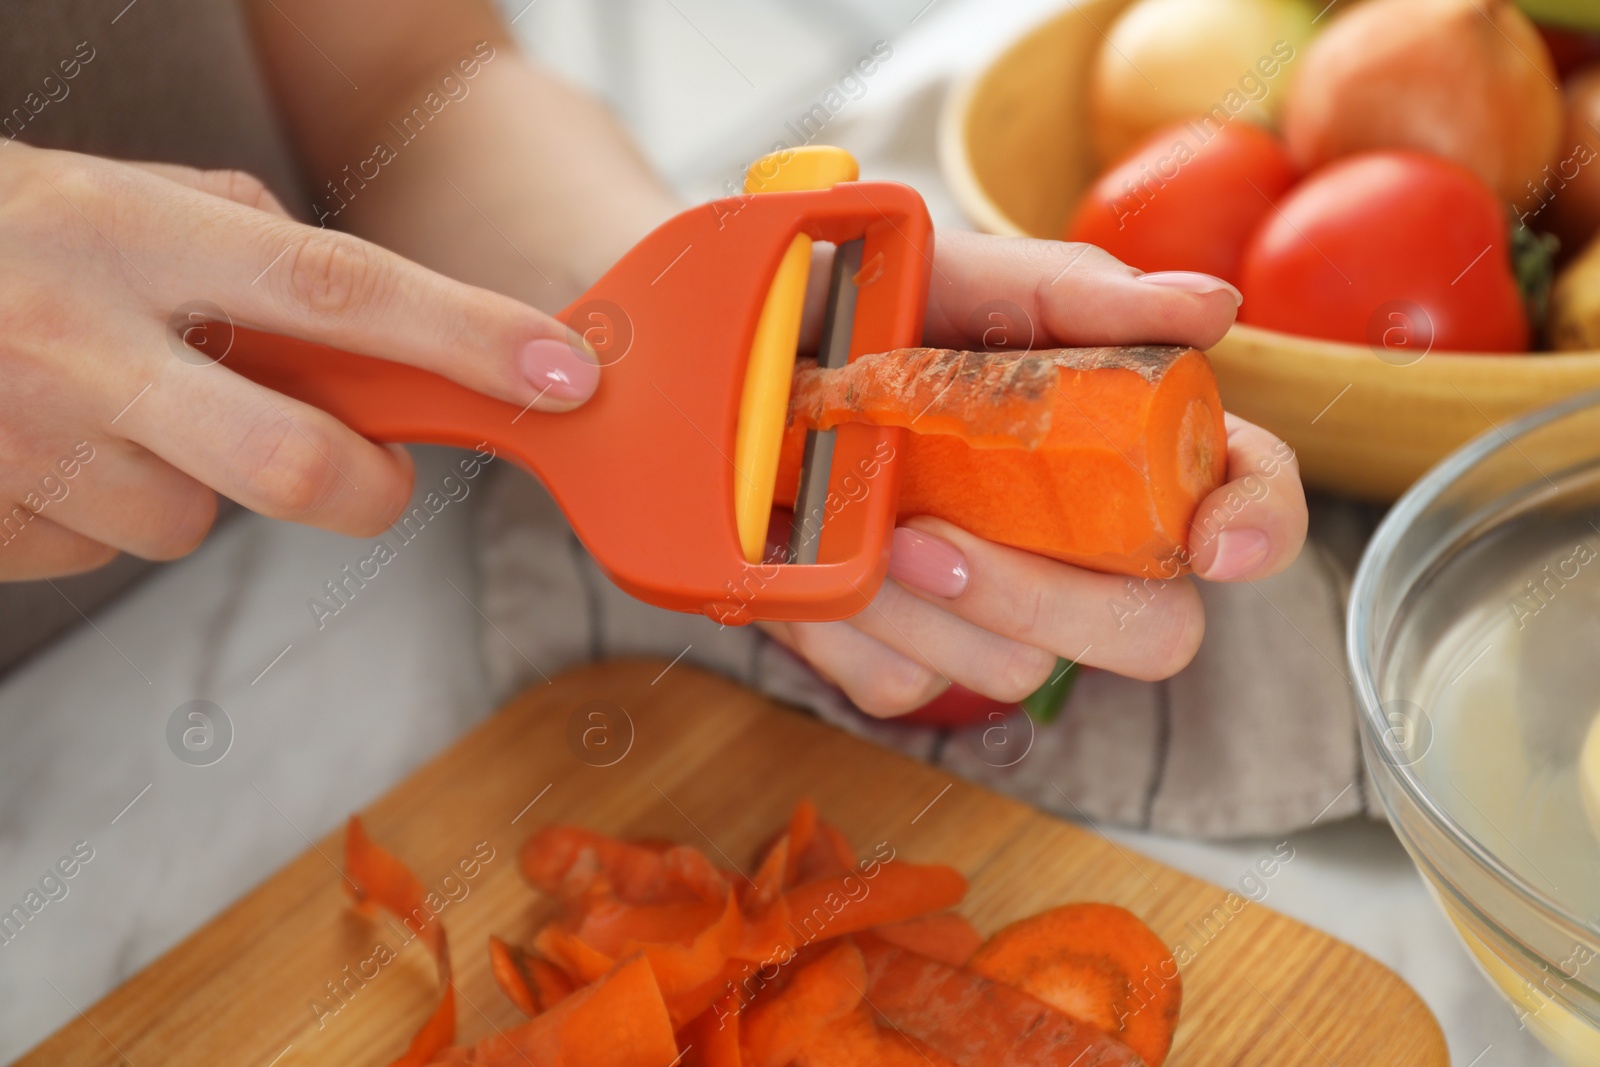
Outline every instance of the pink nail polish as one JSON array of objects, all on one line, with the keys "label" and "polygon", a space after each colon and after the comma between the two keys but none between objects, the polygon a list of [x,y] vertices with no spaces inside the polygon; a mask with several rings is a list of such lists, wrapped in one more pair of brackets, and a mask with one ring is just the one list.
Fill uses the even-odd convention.
[{"label": "pink nail polish", "polygon": [[564,341],[551,338],[541,338],[527,343],[520,352],[519,363],[522,374],[535,390],[550,399],[573,402],[587,400],[593,393],[598,383],[599,366],[584,357],[571,345]]},{"label": "pink nail polish", "polygon": [[1209,566],[1203,573],[1201,577],[1218,581],[1236,580],[1250,573],[1266,559],[1270,546],[1268,536],[1260,530],[1249,528],[1223,530],[1217,536],[1215,553]]},{"label": "pink nail polish", "polygon": [[889,574],[902,583],[940,597],[953,598],[962,594],[967,586],[969,577],[965,557],[958,548],[946,541],[905,527],[895,529],[892,539]]},{"label": "pink nail polish", "polygon": [[1171,288],[1200,295],[1204,295],[1220,291],[1228,291],[1235,301],[1236,307],[1242,305],[1242,293],[1234,286],[1223,279],[1205,273],[1186,271],[1169,271],[1144,274],[1137,276],[1137,280],[1143,283]]}]

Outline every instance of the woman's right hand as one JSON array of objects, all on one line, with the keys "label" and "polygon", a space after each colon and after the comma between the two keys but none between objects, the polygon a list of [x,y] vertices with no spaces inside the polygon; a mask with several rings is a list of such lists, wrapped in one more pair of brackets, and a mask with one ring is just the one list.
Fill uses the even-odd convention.
[{"label": "woman's right hand", "polygon": [[412,466],[403,448],[376,446],[317,409],[257,385],[183,347],[173,327],[198,300],[216,304],[236,323],[422,367],[520,407],[562,411],[580,405],[595,389],[599,370],[559,321],[513,299],[457,282],[355,237],[294,222],[258,180],[239,172],[198,170],[162,164],[128,164],[10,142],[0,154],[0,528],[0,580],[48,577],[96,567],[122,551],[157,560],[183,555],[197,546],[214,519],[217,491],[262,514],[356,535],[375,535],[399,515],[411,492]]}]

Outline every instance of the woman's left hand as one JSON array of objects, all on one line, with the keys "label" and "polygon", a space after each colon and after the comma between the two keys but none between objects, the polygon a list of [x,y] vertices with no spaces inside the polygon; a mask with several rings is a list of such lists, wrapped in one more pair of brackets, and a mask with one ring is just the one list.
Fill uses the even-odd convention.
[{"label": "woman's left hand", "polygon": [[[1141,581],[1151,591],[1130,602],[1126,577],[1097,573],[980,539],[942,520],[920,517],[906,520],[894,533],[888,579],[867,610],[847,620],[823,623],[763,623],[767,633],[808,660],[870,715],[893,716],[921,707],[953,682],[999,701],[1022,700],[1051,676],[1058,656],[1144,680],[1169,677],[1188,663],[1199,646],[1205,623],[1198,593],[1188,577]],[[942,231],[938,235],[924,342],[940,347],[1056,346],[1167,343],[1209,348],[1227,332],[1239,305],[1238,292],[1221,279],[1185,272],[1142,274],[1093,246]],[[1228,481],[1201,503],[1189,538],[1194,575],[1213,581],[1250,581],[1278,573],[1296,557],[1304,541],[1308,515],[1295,459],[1287,446],[1266,431],[1228,415]]]}]

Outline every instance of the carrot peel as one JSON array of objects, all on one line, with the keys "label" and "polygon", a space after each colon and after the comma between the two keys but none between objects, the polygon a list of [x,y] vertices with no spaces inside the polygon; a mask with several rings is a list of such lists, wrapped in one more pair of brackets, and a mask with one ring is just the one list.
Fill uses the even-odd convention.
[{"label": "carrot peel", "polygon": [[350,816],[345,837],[345,878],[358,907],[375,903],[400,918],[428,948],[436,963],[440,990],[439,1004],[413,1037],[405,1054],[393,1062],[392,1067],[422,1067],[453,1042],[456,1030],[455,992],[447,940],[442,925],[424,903],[426,892],[420,880],[399,859],[371,841],[358,817]]}]

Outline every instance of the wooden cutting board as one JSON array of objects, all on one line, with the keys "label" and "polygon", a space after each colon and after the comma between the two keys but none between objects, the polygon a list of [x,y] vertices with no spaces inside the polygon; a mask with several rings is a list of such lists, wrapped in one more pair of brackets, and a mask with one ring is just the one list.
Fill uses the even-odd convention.
[{"label": "wooden cutting board", "polygon": [[[474,1039],[520,1020],[489,976],[485,943],[491,932],[515,941],[528,938],[550,911],[516,874],[515,849],[539,825],[570,821],[616,834],[679,839],[743,868],[800,797],[810,795],[864,855],[883,842],[905,860],[950,863],[970,876],[971,891],[963,910],[982,931],[1071,899],[1112,901],[1138,912],[1185,959],[1183,1017],[1171,1065],[1448,1065],[1445,1043],[1432,1014],[1401,979],[1364,954],[1319,932],[1122,848],[1107,839],[849,736],[705,672],[653,662],[611,662],[580,669],[528,691],[362,813],[372,837],[396,852],[439,894],[456,969],[462,1039]],[[391,921],[365,919],[348,907],[338,866],[342,831],[335,831],[17,1062],[24,1067],[119,1067],[383,1065],[401,1052],[437,997],[431,959]]]}]

